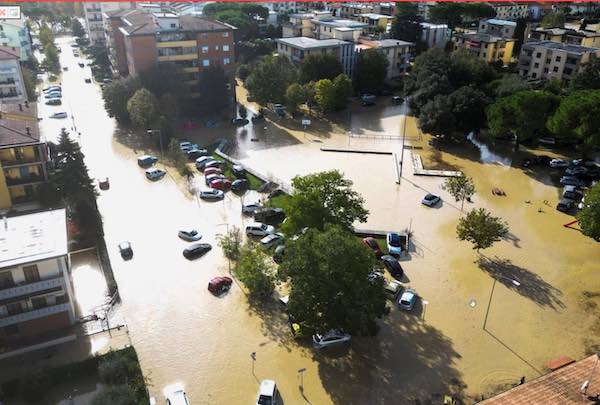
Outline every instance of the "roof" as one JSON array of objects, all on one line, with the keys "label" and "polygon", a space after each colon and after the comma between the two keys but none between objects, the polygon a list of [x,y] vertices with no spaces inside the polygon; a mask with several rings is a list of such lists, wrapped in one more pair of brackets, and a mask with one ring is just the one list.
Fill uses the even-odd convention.
[{"label": "roof", "polygon": [[600,33],[588,30],[580,30],[561,28],[560,27],[548,28],[538,27],[533,30],[536,32],[550,33],[553,35],[570,35],[590,37],[599,37]]},{"label": "roof", "polygon": [[271,396],[274,394],[275,386],[275,381],[271,380],[262,380],[260,386],[259,393],[260,395]]},{"label": "roof", "polygon": [[378,42],[381,47],[385,48],[389,47],[406,46],[412,46],[416,45],[414,43],[400,40],[392,39],[385,39],[381,40],[378,40],[374,42]]},{"label": "roof", "polygon": [[17,47],[4,46],[0,46],[0,60],[6,60],[19,59],[20,57],[20,49]]},{"label": "roof", "polygon": [[352,20],[342,19],[331,19],[327,20],[324,19],[320,20],[311,20],[315,24],[319,24],[327,26],[335,27],[356,28],[363,28],[368,26],[368,24]]},{"label": "roof", "polygon": [[[594,365],[599,361],[596,354],[579,361],[565,366],[525,384],[518,386],[478,404],[483,405],[534,405],[538,404],[555,405],[597,404],[597,401],[589,399],[588,395],[592,396],[600,391],[600,368],[596,368],[595,372],[591,375]],[[585,380],[589,380],[587,395],[580,391]]]},{"label": "roof", "polygon": [[305,37],[293,37],[289,38],[285,38],[277,39],[277,42],[292,46],[293,47],[307,49],[312,49],[337,46],[348,44],[352,44],[350,42],[334,39],[330,39],[318,40],[313,38]]},{"label": "roof", "polygon": [[173,31],[184,31],[199,32],[225,30],[231,30],[237,28],[218,21],[211,20],[193,15],[186,15],[178,16],[174,14],[164,14],[156,13],[152,14],[137,10],[128,10],[128,12],[118,16],[127,24],[121,28],[126,34],[130,35],[135,34],[139,35],[152,34],[162,31],[156,20],[162,18],[178,18],[179,28]]},{"label": "roof", "polygon": [[[35,144],[40,143],[40,134],[37,122],[29,122],[24,120],[6,119],[0,119],[0,148],[21,145]],[[27,133],[27,128],[29,128],[29,133]]]},{"label": "roof", "polygon": [[497,19],[487,19],[489,20],[484,20],[489,24],[499,25],[510,26],[515,26],[516,28],[516,22],[512,21]]},{"label": "roof", "polygon": [[596,53],[600,51],[600,49],[587,47],[576,45],[557,42],[551,41],[531,41],[526,43],[522,46],[527,47],[541,47],[554,49],[559,50],[563,50],[569,53],[583,54],[588,53]]},{"label": "roof", "polygon": [[448,28],[448,25],[446,24],[436,24],[424,22],[423,21],[420,25],[425,28]]},{"label": "roof", "polygon": [[365,14],[361,14],[360,17],[366,17],[370,19],[378,19],[387,18],[391,18],[391,16],[387,15],[380,14],[374,13],[363,13]]},{"label": "roof", "polygon": [[23,103],[0,103],[0,110],[3,119],[13,119],[22,120],[33,121],[37,123],[38,118],[37,113],[37,103],[32,103],[27,102]]},{"label": "roof", "polygon": [[494,43],[499,41],[503,41],[508,42],[514,41],[514,39],[497,37],[489,34],[479,33],[455,33],[455,37],[476,41],[488,43]]},{"label": "roof", "polygon": [[0,268],[12,267],[26,263],[36,262],[66,255],[68,251],[68,245],[65,209],[59,209],[6,218],[0,221]]}]

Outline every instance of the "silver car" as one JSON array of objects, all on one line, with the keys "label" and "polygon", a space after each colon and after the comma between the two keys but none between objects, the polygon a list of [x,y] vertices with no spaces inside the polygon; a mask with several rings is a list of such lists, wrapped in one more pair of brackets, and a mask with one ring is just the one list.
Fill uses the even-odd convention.
[{"label": "silver car", "polygon": [[180,230],[178,233],[179,238],[189,242],[199,241],[202,237],[202,236],[197,230],[193,229],[190,229],[186,230]]},{"label": "silver car", "polygon": [[248,215],[253,215],[255,211],[259,210],[263,206],[259,203],[250,203],[252,204],[243,205],[242,208],[242,213]]},{"label": "silver car", "polygon": [[411,311],[414,307],[415,304],[418,297],[417,292],[413,289],[406,289],[399,298],[398,303],[399,308],[404,310]]},{"label": "silver car", "polygon": [[209,200],[220,200],[224,198],[224,195],[223,191],[215,189],[211,189],[206,191],[201,191],[198,196],[202,199]]},{"label": "silver car", "polygon": [[313,342],[315,348],[320,349],[349,342],[351,339],[351,335],[344,332],[340,330],[331,330],[324,334],[316,334],[312,336]]},{"label": "silver car", "polygon": [[264,248],[269,248],[283,244],[284,240],[283,234],[279,233],[274,233],[276,234],[270,234],[262,238],[260,241],[261,246],[266,247]]}]

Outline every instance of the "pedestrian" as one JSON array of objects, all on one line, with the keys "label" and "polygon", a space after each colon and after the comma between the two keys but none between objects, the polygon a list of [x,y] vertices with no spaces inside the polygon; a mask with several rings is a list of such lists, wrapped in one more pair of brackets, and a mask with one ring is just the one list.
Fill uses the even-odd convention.
[{"label": "pedestrian", "polygon": [[523,385],[525,382],[525,376],[522,376],[520,379],[519,385]]}]

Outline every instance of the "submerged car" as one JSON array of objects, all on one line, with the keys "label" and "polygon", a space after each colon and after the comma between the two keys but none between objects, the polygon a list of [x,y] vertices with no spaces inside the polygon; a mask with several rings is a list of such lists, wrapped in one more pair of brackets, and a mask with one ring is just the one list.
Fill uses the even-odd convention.
[{"label": "submerged car", "polygon": [[418,297],[416,291],[413,289],[406,289],[402,294],[399,300],[398,299],[398,304],[399,308],[404,310],[411,311],[414,307],[415,304]]},{"label": "submerged car", "polygon": [[402,268],[398,260],[394,257],[390,255],[383,255],[381,259],[385,267],[394,278],[398,279],[402,278],[404,273]]},{"label": "submerged car", "polygon": [[230,277],[224,276],[215,277],[211,279],[208,285],[208,290],[212,293],[216,295],[220,295],[225,292],[229,290],[231,286],[233,281]]},{"label": "submerged car", "polygon": [[549,166],[552,168],[562,168],[567,167],[569,166],[569,162],[565,160],[561,159],[552,159],[551,161],[550,159]]},{"label": "submerged car", "polygon": [[210,189],[212,190],[202,191],[198,194],[201,199],[210,200],[220,200],[224,198],[224,194],[222,190]]},{"label": "submerged car", "polygon": [[259,391],[256,402],[256,405],[280,405],[280,395],[277,388],[275,381],[271,380],[263,380],[260,384]]},{"label": "submerged car", "polygon": [[191,260],[195,259],[202,256],[207,253],[212,249],[211,245],[207,243],[195,243],[183,250],[183,255],[186,259]]},{"label": "submerged car", "polygon": [[313,342],[314,347],[318,349],[346,343],[351,340],[351,335],[340,330],[331,330],[324,334],[316,334],[312,336]]},{"label": "submerged car", "polygon": [[186,241],[192,242],[200,240],[202,236],[197,230],[193,229],[189,229],[187,230],[180,230],[178,233],[179,238],[180,238]]},{"label": "submerged car", "polygon": [[379,245],[375,238],[371,237],[367,237],[362,240],[365,245],[370,249],[371,249],[377,258],[381,258],[383,254]]},{"label": "submerged car", "polygon": [[122,241],[118,246],[121,257],[125,260],[129,260],[133,257],[133,253],[132,248],[130,242],[126,241]]},{"label": "submerged car", "polygon": [[161,179],[166,175],[166,171],[156,168],[153,167],[148,169],[145,172],[146,178],[152,181],[157,181]]},{"label": "submerged car", "polygon": [[432,207],[439,203],[442,200],[439,196],[429,193],[425,195],[421,202],[424,206],[425,205],[429,207]]},{"label": "submerged car", "polygon": [[390,255],[398,257],[402,255],[402,240],[400,234],[393,232],[389,232],[386,237],[387,247]]},{"label": "submerged car", "polygon": [[575,204],[573,200],[566,198],[562,198],[558,203],[556,207],[557,210],[566,213],[572,210],[575,206]]}]

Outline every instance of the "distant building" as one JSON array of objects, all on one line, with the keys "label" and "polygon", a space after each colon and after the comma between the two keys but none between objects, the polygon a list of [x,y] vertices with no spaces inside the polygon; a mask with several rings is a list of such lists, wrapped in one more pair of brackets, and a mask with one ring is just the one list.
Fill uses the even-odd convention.
[{"label": "distant building", "polygon": [[353,19],[357,18],[360,14],[375,13],[375,3],[342,3],[340,10],[340,16],[338,17],[344,18]]},{"label": "distant building", "polygon": [[525,18],[529,16],[529,6],[527,3],[507,2],[500,2],[496,3],[493,2],[489,3],[485,3],[493,7],[496,12],[495,18],[502,20],[508,20],[515,21],[519,19]]},{"label": "distant building", "polygon": [[536,41],[550,41],[587,47],[600,48],[600,33],[594,31],[559,28],[549,28],[537,27],[530,32],[529,39]]},{"label": "distant building", "polygon": [[19,64],[21,51],[17,48],[11,47],[0,46],[0,103],[22,103],[27,101],[27,95],[25,87],[20,62]]},{"label": "distant building", "polygon": [[528,4],[528,11],[529,17],[535,20],[540,20],[546,15],[553,12],[553,4],[548,2],[532,2]]},{"label": "distant building", "polygon": [[32,55],[32,42],[30,32],[27,26],[24,15],[21,15],[21,19],[0,19],[0,45],[3,46],[18,48],[20,51],[20,61],[25,62],[29,60]]},{"label": "distant building", "polygon": [[386,79],[389,80],[399,77],[407,70],[410,64],[410,59],[414,53],[414,43],[394,39],[372,40],[361,38],[356,46],[356,52],[359,53],[362,51],[369,49],[375,49],[385,55],[388,61],[388,70]]},{"label": "distant building", "polygon": [[520,54],[518,67],[520,75],[527,78],[536,80],[543,79],[556,79],[567,82],[581,69],[582,64],[587,63],[593,55],[600,58],[600,49],[585,47],[550,41],[532,41],[524,44]]},{"label": "distant building", "polygon": [[516,27],[516,22],[512,21],[495,19],[488,19],[486,20],[482,20],[479,22],[478,31],[480,33],[488,34],[499,37],[504,38],[513,38]]},{"label": "distant building", "polygon": [[298,2],[294,1],[290,1],[288,2],[270,2],[261,4],[270,9],[270,11],[275,11],[278,15],[282,15],[288,13],[294,13],[298,12],[299,7],[298,6]]},{"label": "distant building", "polygon": [[515,40],[494,36],[489,34],[475,33],[461,33],[455,32],[453,39],[455,49],[464,49],[468,51],[473,55],[487,62],[493,62],[500,61],[504,64],[510,63],[514,47]]},{"label": "distant building", "polygon": [[376,29],[381,29],[384,33],[387,29],[388,23],[390,23],[392,19],[391,16],[381,14],[371,13],[365,13],[357,16],[356,19],[358,21],[367,24],[367,30],[372,31]]},{"label": "distant building", "polygon": [[444,48],[449,40],[450,40],[448,27],[447,24],[441,24],[421,23],[421,41],[427,45],[427,48]]},{"label": "distant building", "polygon": [[68,327],[75,323],[75,308],[67,246],[68,246],[65,209],[60,209],[0,219],[0,246],[2,253],[0,257],[0,341],[9,343],[16,342],[23,342],[55,330]]},{"label": "distant building", "polygon": [[91,43],[105,42],[106,38],[105,39],[103,16],[104,13],[112,11],[130,9],[134,7],[134,3],[130,2],[121,1],[117,2],[87,2],[83,3],[85,26],[86,32]]},{"label": "distant building", "polygon": [[341,63],[343,67],[343,72],[351,78],[353,77],[354,61],[354,43],[335,39],[326,39],[320,40],[312,38],[302,37],[295,38],[285,38],[277,39],[277,50],[279,54],[287,56],[293,63],[297,64],[301,63],[304,58],[310,55],[318,55],[327,54],[335,56]]},{"label": "distant building", "polygon": [[378,14],[383,14],[389,16],[394,16],[396,13],[396,3],[394,2],[383,2],[381,3],[376,3],[374,7],[374,12]]},{"label": "distant building", "polygon": [[363,32],[368,29],[368,24],[363,22],[345,19],[321,18],[323,19],[313,19],[311,22],[313,28],[311,36],[317,39],[338,39],[340,40],[356,42]]},{"label": "distant building", "polygon": [[289,21],[282,25],[282,37],[286,38],[291,37],[313,37],[313,20],[321,18],[331,18],[331,13],[328,11],[320,14],[314,13],[295,13],[289,15]]}]

